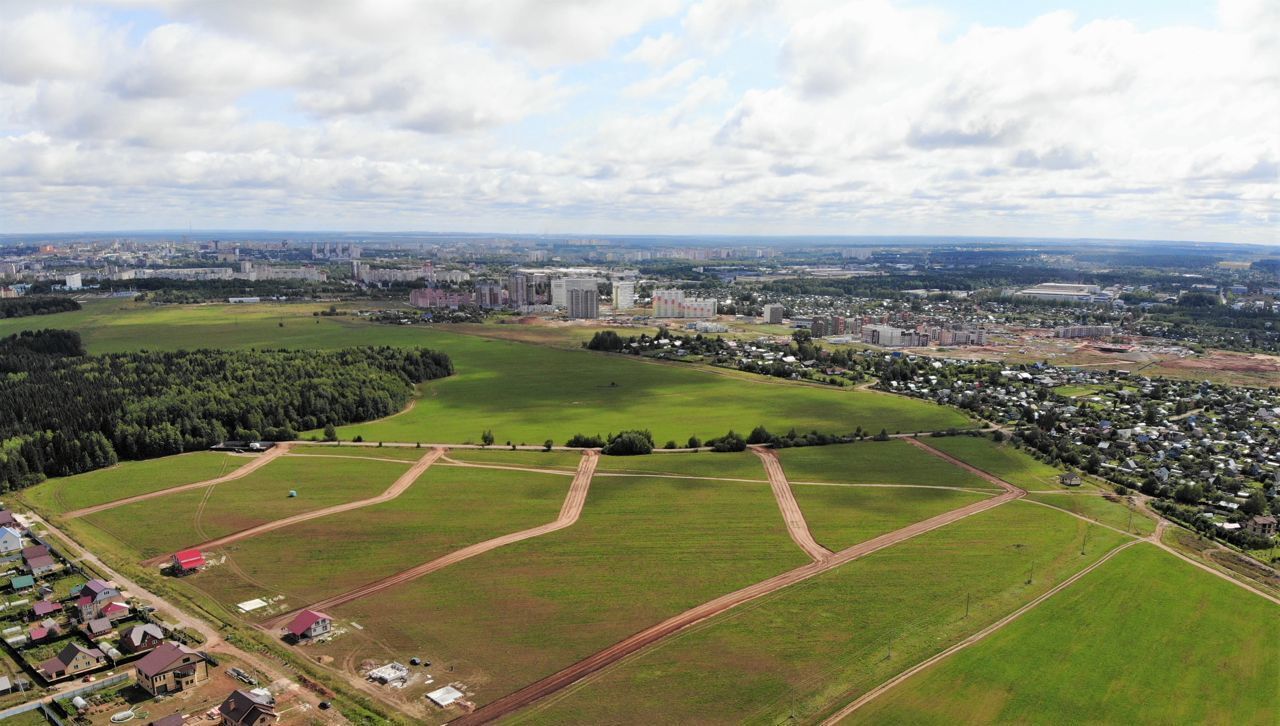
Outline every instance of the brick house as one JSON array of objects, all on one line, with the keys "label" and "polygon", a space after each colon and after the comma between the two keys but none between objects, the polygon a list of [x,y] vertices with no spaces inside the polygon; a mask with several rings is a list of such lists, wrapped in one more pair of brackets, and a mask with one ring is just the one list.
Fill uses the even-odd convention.
[{"label": "brick house", "polygon": [[172,641],[161,644],[134,664],[137,684],[153,696],[181,691],[208,679],[208,662],[204,654]]}]

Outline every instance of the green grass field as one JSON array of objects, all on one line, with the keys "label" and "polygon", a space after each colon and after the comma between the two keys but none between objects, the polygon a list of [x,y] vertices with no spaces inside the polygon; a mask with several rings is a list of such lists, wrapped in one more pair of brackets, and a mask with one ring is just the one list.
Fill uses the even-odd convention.
[{"label": "green grass field", "polygon": [[1053,388],[1053,392],[1061,396],[1072,398],[1096,394],[1101,390],[1105,390],[1103,386],[1093,385],[1064,385]]},{"label": "green grass field", "polygon": [[1027,498],[1072,512],[1110,526],[1141,536],[1148,536],[1155,531],[1155,520],[1140,510],[1127,504],[1123,499],[1116,497],[1116,501],[1109,500],[1100,493],[1089,492],[1073,493],[1067,494],[1031,494]]},{"label": "green grass field", "polygon": [[1218,724],[1275,724],[1280,686],[1280,608],[1146,544],[1131,548],[1002,630],[903,683],[854,714],[846,723],[886,724],[1031,723]]},{"label": "green grass field", "polygon": [[20,497],[40,512],[51,515],[117,500],[140,494],[218,477],[251,462],[252,458],[213,452],[195,452],[187,454],[144,461],[128,461],[109,468],[69,477],[55,478],[23,491]]},{"label": "green grass field", "polygon": [[[196,489],[125,505],[87,516],[84,520],[109,534],[145,559],[266,522],[346,502],[374,496],[382,492],[407,470],[409,464],[362,459],[335,459],[315,457],[283,457],[243,478],[207,488]],[[292,499],[288,495],[289,490],[297,490],[300,495]]]},{"label": "green grass field", "polygon": [[998,444],[985,437],[963,436],[928,438],[926,443],[973,466],[1029,491],[1063,490],[1069,488],[1059,484],[1058,477],[1064,472],[1042,462],[1009,444]]},{"label": "green grass field", "polygon": [[390,459],[398,461],[415,462],[429,452],[429,448],[401,447],[371,447],[351,445],[311,445],[302,444],[293,446],[287,456],[306,456],[381,459]]},{"label": "green grass field", "polygon": [[380,325],[345,317],[311,317],[324,306],[299,304],[221,305],[158,307],[121,301],[89,302],[82,311],[0,322],[0,335],[30,328],[61,327],[79,330],[93,353],[144,348],[331,348],[369,344],[433,347],[452,356],[457,374],[422,386],[416,408],[394,417],[339,429],[344,440],[359,435],[368,441],[478,442],[483,431],[491,429],[499,442],[538,444],[549,438],[561,444],[575,433],[604,434],[626,428],[648,428],[659,442],[720,435],[732,428],[744,432],[761,423],[771,428],[849,432],[859,426],[901,432],[972,425],[960,412],[921,401],[869,392],[804,385],[755,376],[727,375],[695,366],[648,363],[628,358],[456,333],[443,328]]},{"label": "green grass field", "polygon": [[474,687],[480,701],[488,701],[680,611],[809,561],[787,536],[768,485],[684,479],[596,478],[581,518],[573,527],[496,550],[363,600],[338,608],[334,614],[343,625],[354,621],[363,626],[318,649],[344,662],[420,655],[435,663],[435,671]]},{"label": "green grass field", "polygon": [[631,473],[758,480],[767,481],[767,475],[759,458],[752,452],[704,452],[656,454],[645,456],[601,456],[597,468],[597,473]]},{"label": "green grass field", "polygon": [[858,487],[836,485],[792,484],[793,493],[816,540],[833,551],[845,548],[882,534],[988,497],[984,494],[939,489]]},{"label": "green grass field", "polygon": [[974,475],[903,441],[891,440],[882,442],[864,441],[850,444],[797,448],[781,450],[778,454],[788,479],[794,482],[806,481],[840,483],[883,483],[994,489],[993,485]]},{"label": "green grass field", "polygon": [[436,466],[431,469],[394,501],[324,517],[253,537],[213,551],[211,558],[216,562],[224,553],[229,559],[183,581],[230,605],[257,597],[286,596],[269,611],[256,612],[258,616],[300,607],[422,563],[449,552],[486,539],[553,521],[559,512],[571,481],[568,476]]},{"label": "green grass field", "polygon": [[449,459],[464,462],[493,465],[551,469],[565,471],[575,471],[582,457],[581,453],[574,451],[516,451],[496,447],[488,449],[450,449],[447,455]]},{"label": "green grass field", "polygon": [[[811,722],[905,668],[1005,615],[1121,543],[1121,536],[1046,508],[1013,502],[925,534],[718,616],[619,664],[516,716],[516,721],[539,723],[753,723]],[[1086,528],[1091,530],[1085,556],[1079,553]],[[1026,583],[1029,568],[1034,568],[1031,584]]]}]

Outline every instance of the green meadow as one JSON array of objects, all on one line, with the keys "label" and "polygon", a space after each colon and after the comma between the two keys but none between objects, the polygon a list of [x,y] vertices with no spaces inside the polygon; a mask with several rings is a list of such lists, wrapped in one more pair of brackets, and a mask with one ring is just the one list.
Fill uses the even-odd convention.
[{"label": "green meadow", "polygon": [[1059,483],[1058,478],[1063,471],[1042,462],[1009,444],[998,444],[988,438],[980,436],[955,436],[926,439],[927,444],[975,467],[1029,491],[1048,491],[1069,489]]},{"label": "green meadow", "polygon": [[576,470],[582,457],[582,453],[575,451],[527,451],[506,449],[499,447],[484,449],[469,449],[463,448],[451,449],[446,453],[447,458],[455,461],[496,466],[507,466],[551,469],[569,472]]},{"label": "green meadow", "polygon": [[[408,469],[409,464],[365,459],[335,459],[315,457],[281,457],[243,478],[210,487],[191,490],[124,505],[86,516],[83,520],[109,534],[144,559],[173,552],[179,549],[263,523],[334,505],[375,496],[383,491]],[[293,489],[299,493],[297,497],[288,496]]]},{"label": "green meadow", "polygon": [[194,452],[181,455],[142,461],[127,461],[111,467],[69,477],[54,478],[23,491],[21,497],[39,511],[51,515],[173,487],[219,477],[251,462],[251,457],[213,452]]},{"label": "green meadow", "polygon": [[[895,674],[1007,614],[1094,561],[1122,542],[1121,536],[1047,508],[1013,502],[908,540],[710,619],[635,655],[516,715],[514,721],[529,723],[629,723],[772,724],[815,721]],[[1089,529],[1085,554],[1079,551]]]},{"label": "green meadow", "polygon": [[339,607],[332,614],[342,623],[356,622],[362,627],[314,650],[345,662],[429,654],[437,670],[469,684],[479,701],[487,702],[678,612],[809,561],[789,539],[768,485],[687,479],[605,477],[594,479],[581,519],[572,527],[495,550],[368,598]]},{"label": "green meadow", "polygon": [[456,374],[421,386],[416,406],[400,416],[339,428],[341,438],[363,437],[367,441],[479,443],[482,432],[490,429],[499,443],[540,444],[549,438],[560,445],[575,433],[604,434],[626,428],[648,428],[659,442],[718,436],[732,428],[744,432],[761,423],[777,431],[791,428],[837,432],[886,427],[890,432],[930,430],[973,425],[962,413],[926,402],[864,391],[799,384],[769,378],[728,375],[694,366],[646,362],[630,358],[458,333],[443,327],[378,325],[349,316],[312,317],[323,305],[292,304],[159,306],[117,301],[96,301],[77,312],[0,321],[0,335],[35,327],[62,327],[80,331],[92,352],[153,349],[265,347],[319,349],[361,345],[423,346],[443,351],[453,358]]},{"label": "green meadow", "polygon": [[996,489],[989,482],[901,440],[877,441],[866,440],[850,444],[785,449],[777,452],[788,479],[793,482],[864,483],[878,483],[957,487],[983,489]]},{"label": "green meadow", "polygon": [[479,541],[555,521],[569,487],[569,476],[434,465],[395,500],[311,520],[236,542],[212,552],[213,559],[226,554],[227,560],[183,581],[230,605],[257,597],[285,595],[284,609],[301,607],[417,565]]},{"label": "green meadow", "polygon": [[1066,723],[1181,724],[1275,724],[1280,687],[1280,607],[1143,543],[1127,550],[1000,631],[907,680],[853,714],[846,724]]},{"label": "green meadow", "polygon": [[1101,492],[1081,491],[1083,492],[1034,494],[1028,495],[1028,499],[1059,508],[1139,536],[1147,536],[1155,531],[1155,520],[1145,513],[1114,495],[1115,500],[1108,499]]},{"label": "green meadow", "polygon": [[905,526],[986,498],[991,495],[952,490],[897,487],[893,488],[808,484],[792,484],[792,491],[803,512],[810,531],[819,543],[834,552]]}]

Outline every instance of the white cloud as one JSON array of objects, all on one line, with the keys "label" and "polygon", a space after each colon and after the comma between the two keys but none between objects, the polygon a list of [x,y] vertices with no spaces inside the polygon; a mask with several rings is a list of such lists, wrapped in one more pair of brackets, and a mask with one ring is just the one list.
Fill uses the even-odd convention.
[{"label": "white cloud", "polygon": [[[0,229],[206,224],[482,229],[554,228],[609,231],[924,233],[1127,235],[1277,241],[1280,119],[1280,9],[1261,0],[1223,2],[1217,27],[1143,27],[1120,18],[1083,19],[1059,11],[1011,28],[966,24],[927,7],[879,0],[714,0],[620,4],[603,0],[453,0],[352,3],[343,0],[105,0],[100,3],[11,2],[0,9]],[[111,14],[121,6],[155,13],[127,19]]]}]

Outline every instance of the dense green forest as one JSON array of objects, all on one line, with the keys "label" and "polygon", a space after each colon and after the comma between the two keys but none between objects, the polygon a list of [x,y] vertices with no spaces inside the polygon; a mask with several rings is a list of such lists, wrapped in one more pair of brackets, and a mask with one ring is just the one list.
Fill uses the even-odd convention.
[{"label": "dense green forest", "polygon": [[0,299],[0,318],[13,318],[73,311],[81,309],[80,303],[70,298],[61,297],[27,296],[25,297]]},{"label": "dense green forest", "polygon": [[227,439],[294,439],[297,431],[374,419],[397,412],[407,404],[416,383],[452,374],[452,364],[446,355],[424,349],[364,347],[330,351],[253,350],[243,351],[207,350],[86,355],[77,332],[43,329],[0,338],[0,488],[11,489],[31,485],[46,476],[64,476],[114,464],[117,460],[154,457],[200,449]]}]

